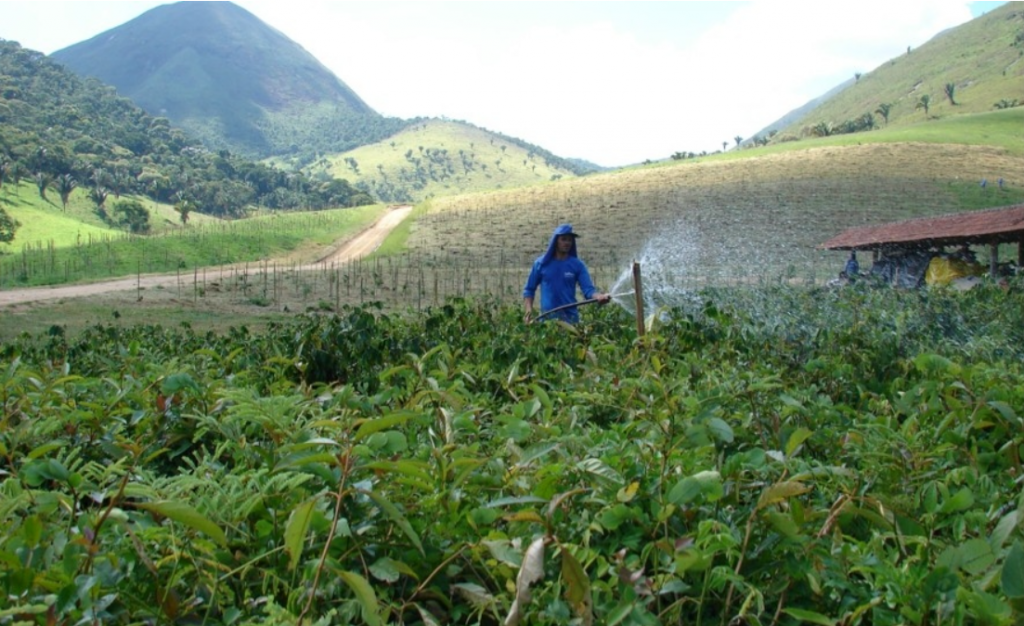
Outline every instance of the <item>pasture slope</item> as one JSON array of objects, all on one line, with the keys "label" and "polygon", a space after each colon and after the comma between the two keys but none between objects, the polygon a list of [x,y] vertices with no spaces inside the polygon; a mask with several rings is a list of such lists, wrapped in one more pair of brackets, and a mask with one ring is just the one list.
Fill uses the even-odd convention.
[{"label": "pasture slope", "polygon": [[[791,276],[816,280],[830,275],[838,262],[835,254],[816,251],[814,246],[849,227],[1012,204],[1021,200],[1024,175],[1021,151],[998,147],[944,143],[905,142],[839,146],[821,145],[782,152],[751,153],[743,159],[675,163],[598,175],[543,186],[433,199],[411,228],[406,243],[408,254],[442,264],[445,258],[478,267],[526,266],[544,245],[554,225],[569,221],[585,236],[580,242],[581,254],[599,271],[611,276],[637,258],[670,259],[678,275],[698,279]],[[980,186],[981,180],[1004,180],[1004,186]]]}]

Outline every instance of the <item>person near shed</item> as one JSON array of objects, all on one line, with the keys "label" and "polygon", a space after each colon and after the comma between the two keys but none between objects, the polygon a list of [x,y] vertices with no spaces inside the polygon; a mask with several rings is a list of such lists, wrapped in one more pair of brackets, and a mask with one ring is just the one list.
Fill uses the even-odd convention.
[{"label": "person near shed", "polygon": [[[586,299],[596,299],[599,304],[606,304],[612,299],[610,295],[599,291],[594,285],[586,264],[578,257],[576,241],[578,236],[573,230],[571,224],[561,224],[555,228],[546,251],[536,259],[532,266],[523,291],[524,313],[524,321],[528,324],[534,320],[534,304],[536,292],[539,286],[541,292],[540,301],[541,317],[547,311],[576,303],[577,286],[581,291]],[[571,324],[579,323],[578,307],[569,306],[549,316],[544,319],[560,319]]]},{"label": "person near shed", "polygon": [[851,251],[850,255],[845,265],[843,272],[847,280],[852,281],[856,280],[860,273],[859,263],[856,256],[856,251]]}]

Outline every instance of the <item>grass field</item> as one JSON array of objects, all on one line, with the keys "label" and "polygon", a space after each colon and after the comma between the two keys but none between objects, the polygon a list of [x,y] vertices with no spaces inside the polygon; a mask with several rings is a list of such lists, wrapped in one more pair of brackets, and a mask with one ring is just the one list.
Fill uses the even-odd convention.
[{"label": "grass field", "polygon": [[[36,248],[53,246],[59,248],[80,245],[83,241],[127,238],[126,233],[106,223],[97,215],[95,203],[89,199],[87,189],[76,188],[70,196],[67,208],[62,207],[59,195],[53,191],[48,191],[46,200],[42,198],[34,184],[23,180],[16,186],[8,180],[0,190],[0,205],[21,224],[12,243],[0,243],[0,255],[18,252],[26,248]],[[183,230],[179,216],[171,206],[154,202],[146,198],[131,198],[141,202],[150,213],[151,233],[159,234]],[[203,226],[221,222],[218,218],[194,212],[189,219],[190,226]],[[118,199],[111,195],[107,201],[107,207],[110,211]]]},{"label": "grass field", "polygon": [[[50,242],[27,245],[14,254],[0,256],[0,288],[7,288],[98,280],[141,273],[188,271],[201,267],[240,263],[269,259],[313,261],[327,252],[332,244],[363,229],[378,218],[386,209],[382,204],[360,208],[313,212],[280,213],[236,221],[197,221],[184,227],[145,237],[106,232],[76,236],[72,243],[60,246]],[[63,222],[64,230],[55,231],[54,238],[70,239],[72,222]],[[24,213],[14,213],[20,221]]]}]

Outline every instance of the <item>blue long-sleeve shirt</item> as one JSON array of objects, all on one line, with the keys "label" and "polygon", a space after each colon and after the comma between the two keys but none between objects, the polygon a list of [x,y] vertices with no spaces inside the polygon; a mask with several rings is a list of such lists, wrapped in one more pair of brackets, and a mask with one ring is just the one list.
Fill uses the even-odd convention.
[{"label": "blue long-sleeve shirt", "polygon": [[[541,293],[540,308],[542,313],[558,307],[577,302],[576,296],[577,286],[587,300],[593,297],[598,293],[585,263],[577,257],[575,242],[567,258],[560,260],[555,258],[555,253],[558,235],[571,233],[571,227],[563,225],[555,230],[547,251],[534,262],[523,291],[523,298],[534,298],[539,286]],[[570,323],[577,323],[579,319],[578,307],[570,307],[547,318],[558,318]]]}]

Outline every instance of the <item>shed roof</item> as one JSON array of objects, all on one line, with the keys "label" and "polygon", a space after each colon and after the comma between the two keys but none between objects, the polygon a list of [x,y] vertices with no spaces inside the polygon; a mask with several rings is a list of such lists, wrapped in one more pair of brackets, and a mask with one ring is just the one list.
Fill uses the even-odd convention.
[{"label": "shed roof", "polygon": [[921,218],[879,225],[851,228],[819,245],[818,249],[839,250],[877,249],[891,247],[915,247],[944,246],[964,244],[991,244],[1024,242],[1024,204],[1001,208],[967,212],[927,218]]}]

